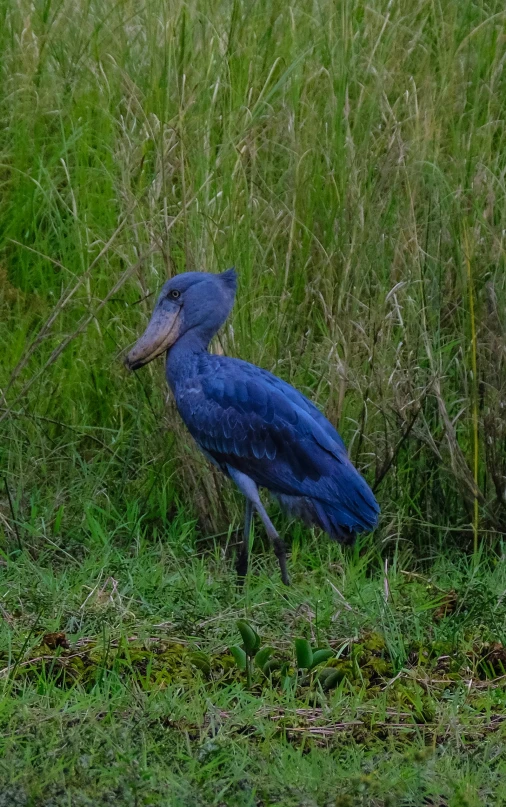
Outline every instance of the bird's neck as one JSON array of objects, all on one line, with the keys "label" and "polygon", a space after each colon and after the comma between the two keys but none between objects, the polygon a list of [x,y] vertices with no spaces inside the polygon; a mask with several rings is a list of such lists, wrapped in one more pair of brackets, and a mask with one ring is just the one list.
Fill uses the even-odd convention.
[{"label": "bird's neck", "polygon": [[184,334],[171,348],[167,353],[166,370],[167,381],[172,389],[175,393],[178,383],[185,381],[196,373],[197,366],[199,358],[203,354],[207,354],[207,350],[212,334],[210,335],[197,329],[192,329]]}]

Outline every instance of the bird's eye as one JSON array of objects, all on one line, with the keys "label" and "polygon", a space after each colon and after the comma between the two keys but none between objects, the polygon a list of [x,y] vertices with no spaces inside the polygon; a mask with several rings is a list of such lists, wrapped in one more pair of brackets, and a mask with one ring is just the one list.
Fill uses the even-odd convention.
[{"label": "bird's eye", "polygon": [[179,298],[181,294],[180,291],[173,289],[170,293],[170,297],[174,299],[178,299]]}]

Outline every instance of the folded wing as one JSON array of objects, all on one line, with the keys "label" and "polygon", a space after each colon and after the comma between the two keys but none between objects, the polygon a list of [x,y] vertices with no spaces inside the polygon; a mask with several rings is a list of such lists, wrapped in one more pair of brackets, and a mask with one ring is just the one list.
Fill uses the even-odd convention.
[{"label": "folded wing", "polygon": [[307,517],[318,523],[330,534],[341,539],[340,526],[348,534],[373,528],[377,521],[379,509],[371,490],[349,459],[342,440],[334,428],[316,407],[297,390],[268,373],[242,361],[207,355],[197,377],[179,387],[176,397],[178,408],[191,434],[202,449],[227,473],[227,465],[246,474],[259,486],[267,488],[286,506],[296,512],[301,509],[301,501],[306,500]]}]

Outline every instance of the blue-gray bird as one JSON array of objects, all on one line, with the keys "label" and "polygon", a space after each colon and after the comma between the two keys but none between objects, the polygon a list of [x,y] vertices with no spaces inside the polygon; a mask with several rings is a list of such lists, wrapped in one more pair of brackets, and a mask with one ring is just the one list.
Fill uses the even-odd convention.
[{"label": "blue-gray bird", "polygon": [[236,289],[236,272],[232,269],[220,274],[190,272],[177,275],[164,284],[146,330],[128,354],[125,364],[133,371],[166,352],[166,376],[183,421],[203,453],[235,483],[246,499],[243,543],[237,561],[237,573],[243,578],[247,571],[253,510],[260,516],[279,562],[283,583],[289,584],[285,546],[272,523],[259,496],[259,488],[266,488],[287,512],[300,518],[307,524],[318,526],[333,539],[344,544],[352,544],[357,532],[372,530],[377,524],[379,508],[372,491],[350,460],[340,435],[314,404],[292,386],[265,370],[241,360],[208,353],[208,344],[227,319],[233,305]]}]

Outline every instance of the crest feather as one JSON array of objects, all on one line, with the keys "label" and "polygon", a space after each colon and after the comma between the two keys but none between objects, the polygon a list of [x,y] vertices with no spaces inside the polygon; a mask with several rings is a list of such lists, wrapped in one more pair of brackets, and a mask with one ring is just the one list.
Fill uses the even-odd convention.
[{"label": "crest feather", "polygon": [[220,274],[220,279],[224,282],[226,286],[235,292],[237,287],[237,274],[235,269],[233,267]]}]

